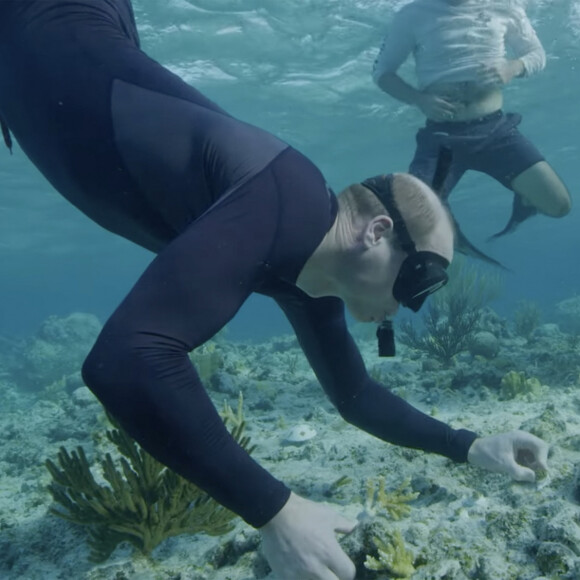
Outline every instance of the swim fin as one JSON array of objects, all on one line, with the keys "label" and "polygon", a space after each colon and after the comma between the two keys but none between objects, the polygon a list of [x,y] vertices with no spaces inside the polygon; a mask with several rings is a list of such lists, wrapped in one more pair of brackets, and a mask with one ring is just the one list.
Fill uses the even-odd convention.
[{"label": "swim fin", "polygon": [[463,233],[457,221],[449,209],[449,212],[453,220],[455,228],[455,247],[457,251],[465,255],[476,258],[500,268],[507,271],[510,270],[500,262],[484,253],[471,243]]},{"label": "swim fin", "polygon": [[488,241],[502,236],[508,233],[512,233],[521,223],[538,213],[538,211],[534,206],[524,205],[523,201],[520,195],[514,194],[511,217],[505,227],[499,232],[489,237]]}]

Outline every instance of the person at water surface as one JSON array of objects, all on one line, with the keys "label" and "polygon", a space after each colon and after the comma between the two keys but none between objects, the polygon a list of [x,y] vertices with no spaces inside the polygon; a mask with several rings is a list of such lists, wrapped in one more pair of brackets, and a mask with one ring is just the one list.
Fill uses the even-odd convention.
[{"label": "person at water surface", "polygon": [[[538,212],[553,217],[563,217],[571,210],[571,199],[567,188],[533,143],[519,132],[520,114],[503,112],[503,88],[514,80],[532,75],[544,69],[546,62],[545,52],[525,12],[516,0],[412,0],[395,14],[373,67],[373,80],[385,93],[398,100],[415,106],[426,116],[426,124],[416,135],[417,146],[409,171],[429,184],[433,183],[436,161],[441,148],[448,150],[452,159],[451,168],[438,193],[445,201],[465,172],[471,170],[486,173],[514,193],[512,215],[506,226],[497,236],[514,230],[518,224]],[[410,84],[399,75],[399,69],[411,54],[415,60],[416,86]],[[459,229],[457,239],[458,248],[469,253],[477,253]]]},{"label": "person at water surface", "polygon": [[226,325],[253,292],[272,297],[286,314],[323,389],[344,420],[385,441],[438,454],[523,481],[534,481],[536,471],[547,469],[547,443],[522,430],[483,437],[465,429],[456,429],[419,411],[370,377],[345,321],[345,304],[358,320],[378,322],[395,314],[400,305],[417,312],[427,297],[445,283],[447,267],[453,256],[453,226],[443,204],[428,186],[409,174],[381,175],[351,185],[336,197],[313,162],[268,132],[238,120],[142,51],[130,0],[3,0],[0,4],[0,116],[5,143],[11,148],[12,136],[49,182],[71,203],[105,229],[151,251],[156,256],[104,326],[82,369],[85,383],[122,426],[148,452],[260,530],[266,557],[278,579],[352,580],[356,569],[339,545],[334,533],[351,531],[355,525],[328,507],[298,496],[248,454],[227,431],[188,355]]}]

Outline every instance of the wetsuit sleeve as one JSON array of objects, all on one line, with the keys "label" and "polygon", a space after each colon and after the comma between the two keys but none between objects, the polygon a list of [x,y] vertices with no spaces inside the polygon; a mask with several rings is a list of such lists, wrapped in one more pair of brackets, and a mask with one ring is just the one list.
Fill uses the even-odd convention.
[{"label": "wetsuit sleeve", "polygon": [[258,224],[259,212],[243,211],[243,205],[202,218],[178,237],[157,256],[122,303],[107,322],[83,367],[83,377],[87,385],[133,438],[146,450],[163,463],[207,492],[219,502],[256,527],[264,525],[281,509],[289,497],[290,491],[252,459],[232,438],[216,411],[188,357],[188,352],[211,337],[230,320],[251,292],[271,239],[267,219]]},{"label": "wetsuit sleeve", "polygon": [[389,73],[395,73],[415,48],[415,37],[409,11],[403,8],[395,16],[381,45],[378,55],[373,64],[372,73],[373,81],[378,84],[382,76]]},{"label": "wetsuit sleeve", "polygon": [[289,286],[273,296],[284,311],[295,331],[300,344],[326,393],[343,418],[350,423],[383,440],[394,444],[440,454],[459,462],[466,462],[469,448],[477,437],[475,433],[463,429],[457,430],[421,412],[369,377],[358,349],[346,325],[343,302],[335,298],[310,298],[298,289]]},{"label": "wetsuit sleeve", "polygon": [[524,75],[529,76],[538,72],[544,69],[546,65],[546,55],[543,47],[534,29],[525,12],[521,7],[513,8],[513,15],[508,24],[506,35],[506,42],[513,53],[515,57],[519,58],[524,64]]}]

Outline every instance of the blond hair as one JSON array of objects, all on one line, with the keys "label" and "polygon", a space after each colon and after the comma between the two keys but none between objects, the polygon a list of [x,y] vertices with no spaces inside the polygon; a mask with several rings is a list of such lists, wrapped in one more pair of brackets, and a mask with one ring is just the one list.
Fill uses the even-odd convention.
[{"label": "blond hair", "polygon": [[[409,174],[399,173],[393,175],[392,190],[394,201],[418,250],[427,249],[431,246],[431,239],[442,226],[453,230],[453,222],[448,212],[432,189],[420,180]],[[358,183],[351,185],[338,194],[337,198],[340,210],[352,219],[361,218],[366,220],[389,213],[374,193],[362,185]]]}]

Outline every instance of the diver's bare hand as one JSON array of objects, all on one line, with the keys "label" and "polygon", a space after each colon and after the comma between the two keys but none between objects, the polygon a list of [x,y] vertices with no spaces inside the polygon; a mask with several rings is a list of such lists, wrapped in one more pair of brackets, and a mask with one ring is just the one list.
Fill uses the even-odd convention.
[{"label": "diver's bare hand", "polygon": [[260,529],[262,536],[262,550],[278,580],[354,580],[356,572],[354,564],[342,550],[335,536],[335,532],[350,533],[357,523],[346,519],[327,506],[307,500],[292,493],[282,510]]},{"label": "diver's bare hand", "polygon": [[416,104],[419,109],[424,113],[426,117],[434,121],[441,122],[453,120],[462,106],[435,95],[427,93],[421,93]]},{"label": "diver's bare hand", "polygon": [[545,441],[527,432],[517,430],[506,433],[476,439],[472,444],[468,453],[468,463],[495,472],[504,473],[519,481],[532,482],[536,481],[536,472],[547,472],[547,466],[549,446]]},{"label": "diver's bare hand", "polygon": [[490,86],[496,86],[500,87],[508,84],[515,77],[520,75],[524,72],[523,61],[517,60],[506,60],[494,65],[481,65],[478,71],[478,81],[481,85]]}]

